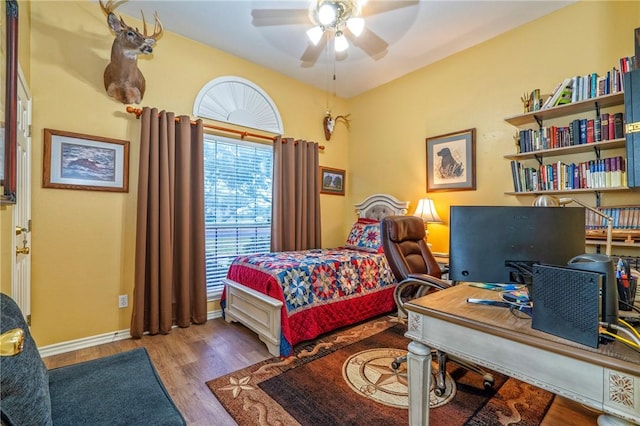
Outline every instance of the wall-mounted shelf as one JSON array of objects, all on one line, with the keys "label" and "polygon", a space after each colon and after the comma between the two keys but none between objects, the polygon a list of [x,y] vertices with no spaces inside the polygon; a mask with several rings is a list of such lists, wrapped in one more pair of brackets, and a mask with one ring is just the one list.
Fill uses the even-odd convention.
[{"label": "wall-mounted shelf", "polygon": [[596,150],[607,150],[620,148],[624,148],[626,145],[626,138],[621,138],[619,139],[601,141],[593,143],[569,146],[565,147],[534,151],[524,153],[504,155],[504,159],[515,160],[535,159],[541,157],[549,157],[580,153],[589,152]]},{"label": "wall-mounted shelf", "polygon": [[592,188],[585,188],[569,190],[550,190],[538,191],[516,192],[515,191],[503,193],[507,195],[522,196],[538,195],[547,194],[552,195],[557,194],[580,193],[588,193],[611,192],[626,192],[631,189],[625,186],[623,187],[614,187]]},{"label": "wall-mounted shelf", "polygon": [[[636,248],[640,247],[640,243],[639,242],[635,242],[619,241],[613,240],[611,245],[613,246],[611,247],[621,247]],[[599,240],[587,239],[586,241],[586,245],[591,246],[603,246],[607,243],[603,240]]]},{"label": "wall-mounted shelf", "polygon": [[[579,162],[580,171],[587,165],[594,167],[604,167],[601,151],[606,150],[622,149],[626,147],[626,137],[619,137],[614,139],[603,138],[594,142],[571,145],[555,148],[504,155],[511,163],[514,188],[521,191],[509,191],[504,194],[517,196],[526,195],[589,193],[596,195],[596,205],[600,206],[600,194],[606,192],[618,192],[629,191],[628,186],[603,187],[603,183],[587,182],[588,177],[580,173],[578,185],[568,184],[567,187],[581,186],[581,189],[562,189],[548,190],[549,186],[546,181],[544,185],[540,184],[541,189],[536,191],[529,190],[537,185],[531,185],[531,179],[536,179],[537,171],[554,178],[553,188],[565,188],[560,183],[555,181],[563,173],[573,173],[570,157],[580,153],[593,153],[596,159]],[[507,122],[519,128],[536,123],[543,130],[543,121],[547,119],[564,117],[585,112],[594,112],[596,117],[600,117],[600,108],[617,107],[624,107],[624,92],[618,92],[613,94],[601,96],[567,104],[505,118]],[[537,160],[538,168],[527,166],[523,163],[530,160]],[[560,160],[557,166],[555,160],[544,165],[544,158],[556,157]],[[625,158],[622,156],[615,156],[610,159]],[[612,171],[616,170],[612,162]],[[574,181],[569,183],[575,183],[576,175],[574,175]]]},{"label": "wall-mounted shelf", "polygon": [[529,124],[535,124],[542,120],[552,119],[584,112],[597,110],[603,108],[624,104],[624,92],[619,92],[613,94],[602,96],[551,108],[535,111],[506,118],[505,121],[517,127]]}]

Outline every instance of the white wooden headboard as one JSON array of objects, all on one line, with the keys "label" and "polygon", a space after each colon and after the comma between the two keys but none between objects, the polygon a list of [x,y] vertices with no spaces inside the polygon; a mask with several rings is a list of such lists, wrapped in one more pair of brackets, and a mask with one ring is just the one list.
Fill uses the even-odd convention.
[{"label": "white wooden headboard", "polygon": [[400,201],[391,195],[387,194],[373,194],[365,199],[361,202],[354,205],[359,218],[381,219],[384,217],[392,215],[406,215],[408,210],[409,202],[407,201]]}]

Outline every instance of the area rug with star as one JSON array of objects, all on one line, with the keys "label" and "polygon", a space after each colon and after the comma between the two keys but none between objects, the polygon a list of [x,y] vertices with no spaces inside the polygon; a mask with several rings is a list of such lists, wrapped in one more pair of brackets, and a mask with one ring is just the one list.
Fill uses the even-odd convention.
[{"label": "area rug with star", "polygon": [[[408,424],[406,363],[396,369],[392,368],[392,362],[396,357],[404,355],[409,341],[404,335],[406,328],[396,317],[385,316],[332,333],[295,347],[294,355],[286,359],[272,358],[207,382],[208,387],[239,425],[391,425]],[[495,383],[492,389],[484,390],[481,376],[458,367],[450,362],[447,367],[447,392],[440,398],[431,393],[430,423],[436,425],[539,425],[554,399],[553,394],[512,378],[494,372]]]}]

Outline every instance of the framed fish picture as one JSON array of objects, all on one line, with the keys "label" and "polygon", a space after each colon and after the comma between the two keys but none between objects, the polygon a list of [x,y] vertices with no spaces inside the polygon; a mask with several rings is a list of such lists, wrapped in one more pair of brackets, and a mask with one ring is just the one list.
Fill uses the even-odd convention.
[{"label": "framed fish picture", "polygon": [[128,192],[129,154],[129,141],[101,137],[49,129],[44,129],[44,145],[43,188],[52,188],[120,192]]}]

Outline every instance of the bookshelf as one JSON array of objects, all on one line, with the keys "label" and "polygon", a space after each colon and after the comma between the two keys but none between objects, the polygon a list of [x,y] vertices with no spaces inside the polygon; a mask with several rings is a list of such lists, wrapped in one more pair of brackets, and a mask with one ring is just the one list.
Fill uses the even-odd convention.
[{"label": "bookshelf", "polygon": [[[577,138],[577,130],[573,130],[572,144],[554,148],[529,150],[503,156],[517,165],[512,164],[512,176],[514,183],[514,190],[505,192],[506,195],[521,196],[526,195],[581,193],[595,193],[599,199],[600,192],[608,192],[629,191],[628,187],[623,184],[604,184],[604,180],[587,184],[583,179],[575,179],[573,173],[576,168],[585,167],[582,163],[561,172],[554,168],[555,178],[560,174],[565,175],[569,170],[572,174],[568,175],[569,185],[562,185],[554,183],[554,190],[547,187],[536,188],[526,185],[524,181],[538,180],[543,172],[543,159],[551,159],[557,164],[564,164],[565,160],[576,154],[593,152],[596,162],[608,162],[607,166],[614,170],[612,159],[601,159],[602,152],[609,150],[618,150],[626,148],[626,140],[625,136],[614,138],[604,137],[600,140],[587,143],[574,143]],[[620,106],[624,106],[624,92],[610,94],[549,108],[529,112],[505,118],[505,121],[519,129],[521,137],[523,132],[530,132],[530,127],[537,125],[542,131],[545,120],[549,120],[572,116],[583,113],[589,113],[600,119],[601,115],[600,109]],[[533,167],[526,167],[523,163],[529,160],[537,160],[539,168],[531,177]],[[615,159],[625,161],[625,156],[618,155]],[[525,178],[520,167],[529,173]],[[634,165],[627,164],[627,169]],[[526,145],[528,149],[532,146]]]},{"label": "bookshelf", "polygon": [[584,144],[565,147],[542,150],[515,154],[505,155],[504,158],[511,160],[519,160],[536,159],[542,157],[551,157],[567,155],[600,150],[607,150],[620,148],[624,148],[626,145],[626,139],[624,138],[605,141],[601,141],[590,144]]},{"label": "bookshelf", "polygon": [[[561,119],[566,117],[568,122],[571,116],[585,113],[589,115],[601,116],[601,109],[621,106],[624,108],[625,101],[623,92],[616,93],[517,115],[505,118],[506,122],[521,130],[537,126],[542,129],[546,120]],[[611,150],[621,150],[625,148],[627,143],[626,138],[622,137],[592,142],[547,149],[541,149],[504,155],[504,159],[521,163],[536,161],[540,168],[545,160],[557,163],[564,162],[570,163],[572,157],[577,154],[592,153],[596,160],[601,160],[601,153]],[[605,193],[630,191],[630,188],[625,185],[618,186],[597,186],[584,188],[542,189],[537,190],[505,191],[505,195],[518,196],[534,196],[545,194],[560,196],[560,194],[596,194],[596,206],[600,208],[600,194]],[[613,247],[636,249],[640,248],[640,230],[635,230],[633,236],[628,236],[623,240],[615,238],[612,242]],[[586,245],[599,247],[604,244],[604,239],[596,238],[586,230]],[[627,161],[627,171],[635,166]],[[517,172],[512,169],[514,180]],[[626,155],[618,156],[626,159]],[[634,224],[633,229],[637,229]]]},{"label": "bookshelf", "polygon": [[602,96],[559,106],[526,113],[506,118],[505,121],[517,127],[523,126],[528,124],[539,123],[543,120],[547,120],[595,110],[598,115],[600,109],[620,105],[624,105],[624,92],[618,92],[616,93]]}]

